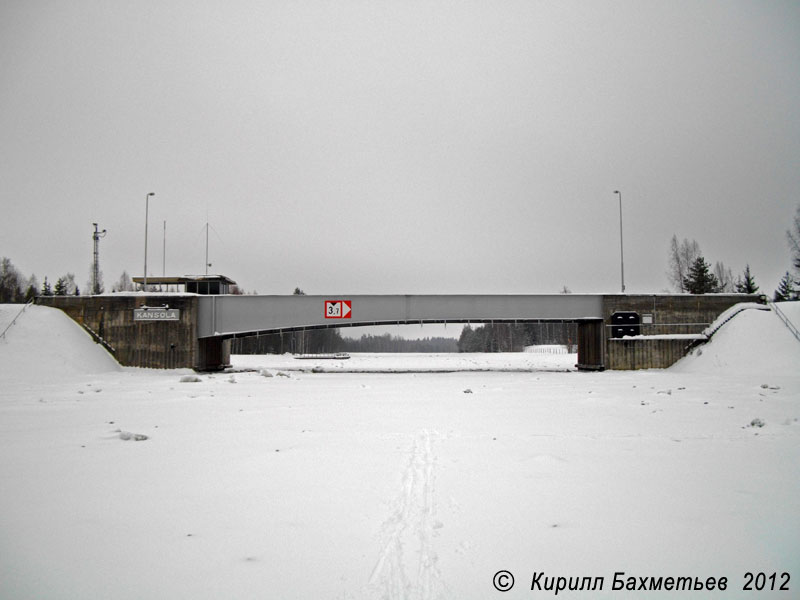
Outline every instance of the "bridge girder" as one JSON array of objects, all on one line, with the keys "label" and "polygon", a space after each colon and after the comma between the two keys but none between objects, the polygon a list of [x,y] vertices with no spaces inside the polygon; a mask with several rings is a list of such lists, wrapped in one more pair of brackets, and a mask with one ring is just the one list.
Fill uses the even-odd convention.
[{"label": "bridge girder", "polygon": [[[572,321],[603,318],[603,295],[557,294],[553,295],[352,295],[327,296],[315,295],[247,296],[207,296],[199,298],[197,338],[215,337],[226,338],[258,333],[339,327],[408,323],[527,322],[550,320]],[[351,312],[347,318],[325,318],[325,302],[349,300]]]}]

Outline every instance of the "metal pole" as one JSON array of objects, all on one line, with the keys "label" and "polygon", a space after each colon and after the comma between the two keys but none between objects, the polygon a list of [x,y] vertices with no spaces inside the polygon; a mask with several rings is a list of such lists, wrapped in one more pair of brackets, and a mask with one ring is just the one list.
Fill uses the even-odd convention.
[{"label": "metal pole", "polygon": [[206,235],[205,258],[205,275],[208,275],[208,269],[209,265],[208,260],[208,255],[209,233],[209,224],[207,220],[206,227]]},{"label": "metal pole", "polygon": [[147,257],[148,235],[148,227],[149,205],[149,198],[155,195],[155,193],[148,193],[146,196],[146,210],[145,233],[144,263],[143,287],[143,291],[147,291]]},{"label": "metal pole", "polygon": [[622,209],[621,192],[617,190],[618,191],[613,192],[618,195],[619,199],[620,228],[620,250],[621,272],[621,292],[625,294],[624,269],[624,263],[623,240],[623,230]]},{"label": "metal pole", "polygon": [[100,238],[105,236],[106,232],[105,228],[101,233],[98,229],[98,223],[94,223],[93,243],[94,247],[93,252],[92,286],[90,292],[91,295],[95,295],[100,293],[99,288],[99,242]]},{"label": "metal pole", "polygon": [[166,219],[163,222],[163,243],[162,258],[163,262],[162,267],[162,276],[165,277],[166,251]]},{"label": "metal pole", "polygon": [[98,229],[98,223],[93,223],[94,228],[93,239],[93,260],[92,283],[92,287],[90,293],[93,295],[97,294],[98,266],[98,250],[99,252],[98,244],[99,240]]}]

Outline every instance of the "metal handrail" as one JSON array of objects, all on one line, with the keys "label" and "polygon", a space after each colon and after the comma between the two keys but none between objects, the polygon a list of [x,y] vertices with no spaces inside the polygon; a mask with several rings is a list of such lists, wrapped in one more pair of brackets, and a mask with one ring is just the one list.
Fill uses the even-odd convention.
[{"label": "metal handrail", "polygon": [[773,301],[768,301],[768,304],[770,307],[784,324],[790,331],[799,342],[800,340],[800,332],[796,326],[788,318]]},{"label": "metal handrail", "polygon": [[102,337],[90,327],[84,323],[79,324],[87,331],[94,341],[104,347],[110,354],[116,358],[116,349],[112,346]]},{"label": "metal handrail", "polygon": [[0,339],[5,338],[7,332],[15,323],[19,317],[30,305],[35,302],[32,300],[25,304],[19,312],[3,331],[0,335]]}]

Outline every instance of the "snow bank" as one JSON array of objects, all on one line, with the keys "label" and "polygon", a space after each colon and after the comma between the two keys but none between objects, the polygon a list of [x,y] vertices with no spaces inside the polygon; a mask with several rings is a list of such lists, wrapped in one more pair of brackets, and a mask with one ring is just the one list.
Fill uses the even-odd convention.
[{"label": "snow bank", "polygon": [[746,310],[760,310],[764,311],[769,310],[769,307],[763,304],[755,303],[739,303],[730,307],[722,313],[703,331],[703,335],[710,338],[716,333],[716,331],[738,314]]},{"label": "snow bank", "polygon": [[[76,323],[60,310],[55,308],[31,305],[26,310],[8,330],[4,338],[0,339],[0,381],[9,380],[56,381],[76,375],[100,373],[120,370],[119,364]],[[0,305],[0,332],[6,327],[22,309],[22,304],[7,305]]]},{"label": "snow bank", "polygon": [[[730,319],[717,328],[709,343],[696,347],[690,355],[677,362],[671,369],[675,371],[696,373],[701,372],[737,375],[751,374],[755,375],[772,373],[786,375],[796,374],[800,369],[800,345],[774,311],[762,310],[745,310],[731,316],[721,315],[719,320]],[[800,319],[800,303],[780,303],[780,307],[786,316],[795,323]]]},{"label": "snow bank", "polygon": [[571,354],[570,350],[566,345],[560,344],[553,344],[549,345],[533,345],[524,347],[524,353],[545,354]]}]

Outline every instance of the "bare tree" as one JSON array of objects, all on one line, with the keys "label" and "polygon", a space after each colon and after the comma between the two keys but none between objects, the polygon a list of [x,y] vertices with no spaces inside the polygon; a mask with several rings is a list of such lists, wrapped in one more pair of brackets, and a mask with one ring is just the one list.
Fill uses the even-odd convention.
[{"label": "bare tree", "polygon": [[72,273],[67,273],[63,277],[65,284],[66,295],[77,295],[76,292],[78,289],[77,283],[75,281],[75,275]]},{"label": "bare tree", "polygon": [[713,272],[719,284],[719,291],[722,292],[730,293],[734,292],[734,287],[735,283],[732,271],[730,268],[726,268],[721,261],[716,261]]},{"label": "bare tree", "polygon": [[23,279],[21,275],[13,265],[10,259],[3,257],[0,261],[0,303],[13,303],[22,301],[24,292],[22,288],[23,283]]},{"label": "bare tree", "polygon": [[798,205],[794,218],[792,228],[786,231],[792,257],[792,264],[797,276],[796,281],[800,283],[800,205]]},{"label": "bare tree", "polygon": [[692,265],[701,254],[699,244],[694,240],[685,239],[679,243],[676,235],[673,235],[670,243],[669,260],[669,268],[667,272],[668,279],[670,283],[678,292],[687,292],[684,282]]},{"label": "bare tree", "polygon": [[98,295],[104,293],[103,272],[98,268],[96,280],[94,274],[94,263],[92,262],[89,269],[90,274],[90,278],[86,285],[85,289],[89,290],[90,295]]},{"label": "bare tree", "polygon": [[127,271],[123,271],[118,282],[115,283],[111,291],[118,292],[123,292],[134,291],[135,289],[134,285]]}]

